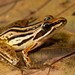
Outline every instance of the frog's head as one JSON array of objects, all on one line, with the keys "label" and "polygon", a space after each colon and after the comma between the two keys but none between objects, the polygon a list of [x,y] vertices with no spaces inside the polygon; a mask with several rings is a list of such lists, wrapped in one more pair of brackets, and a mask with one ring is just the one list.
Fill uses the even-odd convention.
[{"label": "frog's head", "polygon": [[64,25],[65,27],[65,25],[67,22],[67,20],[65,18],[61,17],[59,18],[55,18],[51,20],[44,22],[41,26],[42,30],[45,31],[50,31],[51,29],[51,31],[55,29],[59,29],[57,28],[61,29]]},{"label": "frog's head", "polygon": [[51,19],[44,22],[38,30],[34,32],[35,37],[34,35],[33,40],[35,43],[36,41],[36,46],[32,47],[32,50],[40,46],[46,42],[46,40],[47,42],[49,38],[53,36],[51,35],[53,35],[62,28],[63,28],[63,25],[64,27],[67,22],[68,21],[64,18],[60,17],[61,18],[55,18],[51,20]]},{"label": "frog's head", "polygon": [[55,18],[51,20],[51,19],[46,21],[41,25],[40,29],[37,30],[35,34],[34,40],[38,40],[37,41],[45,39],[43,38],[48,38],[49,35],[49,37],[57,31],[61,29],[62,27],[63,29],[63,25],[64,27],[67,22],[67,20],[65,18],[61,17],[59,18]]}]

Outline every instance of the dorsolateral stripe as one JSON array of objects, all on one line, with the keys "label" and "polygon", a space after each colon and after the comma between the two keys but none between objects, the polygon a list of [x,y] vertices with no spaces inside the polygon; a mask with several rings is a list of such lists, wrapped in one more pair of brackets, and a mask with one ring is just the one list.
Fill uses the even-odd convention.
[{"label": "dorsolateral stripe", "polygon": [[20,46],[27,42],[28,41],[32,38],[33,38],[33,36],[27,39],[21,40],[23,41],[17,44],[13,44],[13,45],[17,45]]},{"label": "dorsolateral stripe", "polygon": [[28,28],[22,28],[14,27],[10,29],[9,29],[1,34],[0,35],[1,36],[9,32],[26,32],[34,30],[38,28],[39,27],[41,26],[39,25],[37,26],[36,26]]},{"label": "dorsolateral stripe", "polygon": [[8,38],[8,41],[10,41],[16,38],[23,37],[33,34],[32,31],[31,33],[23,34],[18,35]]}]

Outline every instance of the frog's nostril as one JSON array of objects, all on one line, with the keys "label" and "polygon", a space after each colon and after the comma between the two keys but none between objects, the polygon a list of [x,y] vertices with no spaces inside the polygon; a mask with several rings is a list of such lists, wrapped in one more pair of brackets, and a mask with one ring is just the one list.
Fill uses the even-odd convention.
[{"label": "frog's nostril", "polygon": [[67,19],[63,18],[64,17],[59,17],[58,20],[59,20],[58,23],[62,22],[64,25],[67,23]]},{"label": "frog's nostril", "polygon": [[62,21],[64,25],[67,23],[67,20],[65,19],[60,20]]}]

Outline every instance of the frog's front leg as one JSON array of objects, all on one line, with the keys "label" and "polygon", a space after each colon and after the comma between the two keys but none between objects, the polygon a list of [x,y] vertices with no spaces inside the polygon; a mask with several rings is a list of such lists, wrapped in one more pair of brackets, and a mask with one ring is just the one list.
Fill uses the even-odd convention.
[{"label": "frog's front leg", "polygon": [[28,56],[28,52],[32,51],[32,48],[37,44],[33,42],[33,43],[22,51],[23,57],[24,60],[27,67],[31,67],[31,63],[32,63],[29,57]]}]

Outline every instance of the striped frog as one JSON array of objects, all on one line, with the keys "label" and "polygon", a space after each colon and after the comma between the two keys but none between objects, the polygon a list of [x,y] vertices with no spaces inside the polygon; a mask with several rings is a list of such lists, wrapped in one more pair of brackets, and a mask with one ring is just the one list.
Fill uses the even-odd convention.
[{"label": "striped frog", "polygon": [[17,51],[22,50],[23,58],[27,66],[31,66],[31,61],[29,57],[28,56],[28,52],[29,52],[35,49],[45,43],[50,37],[56,33],[56,31],[57,31],[64,27],[67,22],[67,20],[66,19],[62,17],[58,18],[53,18],[55,17],[48,15],[50,16],[47,16],[44,20],[39,22],[40,23],[35,23],[35,24],[24,27],[18,26],[14,26],[11,28],[7,30],[0,34],[0,38],[3,39],[5,39],[7,44],[9,44],[11,46],[16,50],[14,51],[19,50]]}]

